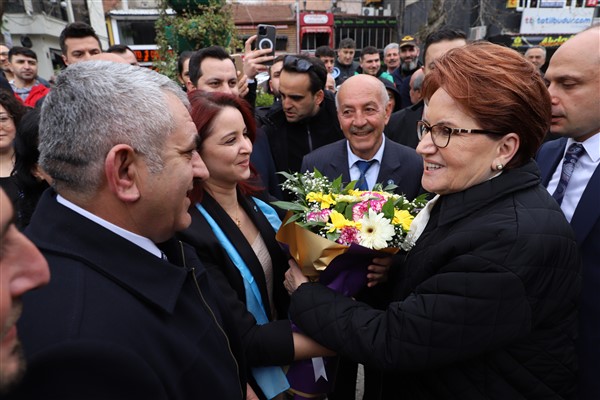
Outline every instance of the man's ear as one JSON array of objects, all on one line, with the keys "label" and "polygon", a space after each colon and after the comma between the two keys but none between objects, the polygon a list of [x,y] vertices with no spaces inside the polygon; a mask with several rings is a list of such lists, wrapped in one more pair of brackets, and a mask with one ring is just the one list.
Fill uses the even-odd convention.
[{"label": "man's ear", "polygon": [[197,89],[196,85],[195,85],[190,81],[188,80],[186,83],[187,92],[190,93],[195,90]]},{"label": "man's ear", "polygon": [[116,195],[119,199],[125,202],[135,202],[140,198],[139,181],[139,169],[140,165],[139,161],[139,157],[130,145],[120,144],[113,147],[106,156],[104,169],[108,187],[110,191]]},{"label": "man's ear", "polygon": [[315,94],[315,103],[316,105],[320,105],[323,101],[325,96],[324,94],[324,90],[320,90],[316,93]]}]

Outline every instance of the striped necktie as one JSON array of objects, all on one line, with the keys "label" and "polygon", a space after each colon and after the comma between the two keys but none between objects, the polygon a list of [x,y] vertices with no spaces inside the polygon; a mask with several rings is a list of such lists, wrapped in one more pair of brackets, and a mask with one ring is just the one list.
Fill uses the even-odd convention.
[{"label": "striped necktie", "polygon": [[585,149],[581,144],[577,143],[573,143],[568,149],[565,155],[563,162],[560,180],[555,191],[552,196],[560,206],[564,197],[567,186],[572,175],[576,164],[581,156],[585,153]]}]

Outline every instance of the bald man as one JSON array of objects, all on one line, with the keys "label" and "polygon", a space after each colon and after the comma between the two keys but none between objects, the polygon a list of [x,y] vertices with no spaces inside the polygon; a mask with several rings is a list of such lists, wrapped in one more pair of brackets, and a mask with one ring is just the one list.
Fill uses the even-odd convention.
[{"label": "bald man", "polygon": [[[541,172],[542,182],[557,200],[574,231],[582,255],[582,297],[579,318],[579,364],[580,368],[579,399],[600,399],[600,382],[598,378],[600,369],[600,245],[600,210],[598,203],[600,194],[600,79],[600,24],[578,34],[560,46],[551,59],[545,77],[552,100],[552,119],[550,132],[563,138],[545,143],[539,151],[537,159]],[[565,180],[568,169],[563,170],[564,160],[572,166],[570,178]]]}]

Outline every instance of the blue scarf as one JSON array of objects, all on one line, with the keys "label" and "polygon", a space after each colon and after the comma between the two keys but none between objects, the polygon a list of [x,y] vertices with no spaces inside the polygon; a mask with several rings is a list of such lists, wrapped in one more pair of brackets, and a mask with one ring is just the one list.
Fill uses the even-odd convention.
[{"label": "blue scarf", "polygon": [[[259,325],[265,324],[269,322],[258,286],[251,272],[240,255],[235,247],[219,226],[202,205],[198,203],[196,207],[208,222],[217,238],[233,263],[239,271],[243,279],[246,297],[246,305],[248,310],[254,317]],[[286,390],[290,387],[285,375],[280,367],[276,366],[271,366],[267,367],[252,367],[252,373],[257,383],[267,398],[271,399],[280,393]],[[274,209],[264,202],[258,199],[253,198],[257,205],[265,215],[275,230],[278,230],[281,223]]]}]

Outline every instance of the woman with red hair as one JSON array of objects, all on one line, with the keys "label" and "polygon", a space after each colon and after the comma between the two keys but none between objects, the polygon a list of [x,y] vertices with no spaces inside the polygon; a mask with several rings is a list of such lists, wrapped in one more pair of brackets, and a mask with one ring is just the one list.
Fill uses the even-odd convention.
[{"label": "woman with red hair", "polygon": [[292,333],[291,324],[287,317],[289,297],[283,285],[285,271],[288,267],[288,258],[275,239],[275,233],[281,223],[274,209],[268,205],[257,184],[256,173],[249,161],[257,130],[249,105],[237,97],[222,93],[203,93],[194,90],[189,96],[192,109],[191,114],[198,130],[198,151],[210,174],[209,178],[196,184],[192,196],[192,225],[181,234],[181,238],[194,247],[213,278],[217,281],[230,308],[237,318],[253,380],[251,386],[260,398],[272,398],[289,387],[281,368],[272,366],[286,365],[295,360],[331,354],[330,352],[302,334]]},{"label": "woman with red hair", "polygon": [[435,61],[435,68],[424,78],[423,93],[427,108],[418,126],[419,143],[416,150],[424,159],[423,188],[436,195],[415,219],[410,230],[416,245],[408,252],[399,256],[390,271],[395,271],[393,297],[386,310],[376,310],[305,279],[297,268],[291,268],[287,275],[289,288],[298,287],[291,299],[290,316],[303,331],[323,345],[364,364],[385,370],[382,399],[564,399],[576,397],[577,362],[575,352],[576,320],[580,284],[578,248],[571,229],[557,203],[540,183],[540,173],[533,158],[549,127],[551,118],[551,98],[537,69],[514,50],[488,43],[477,43],[451,50]]}]

